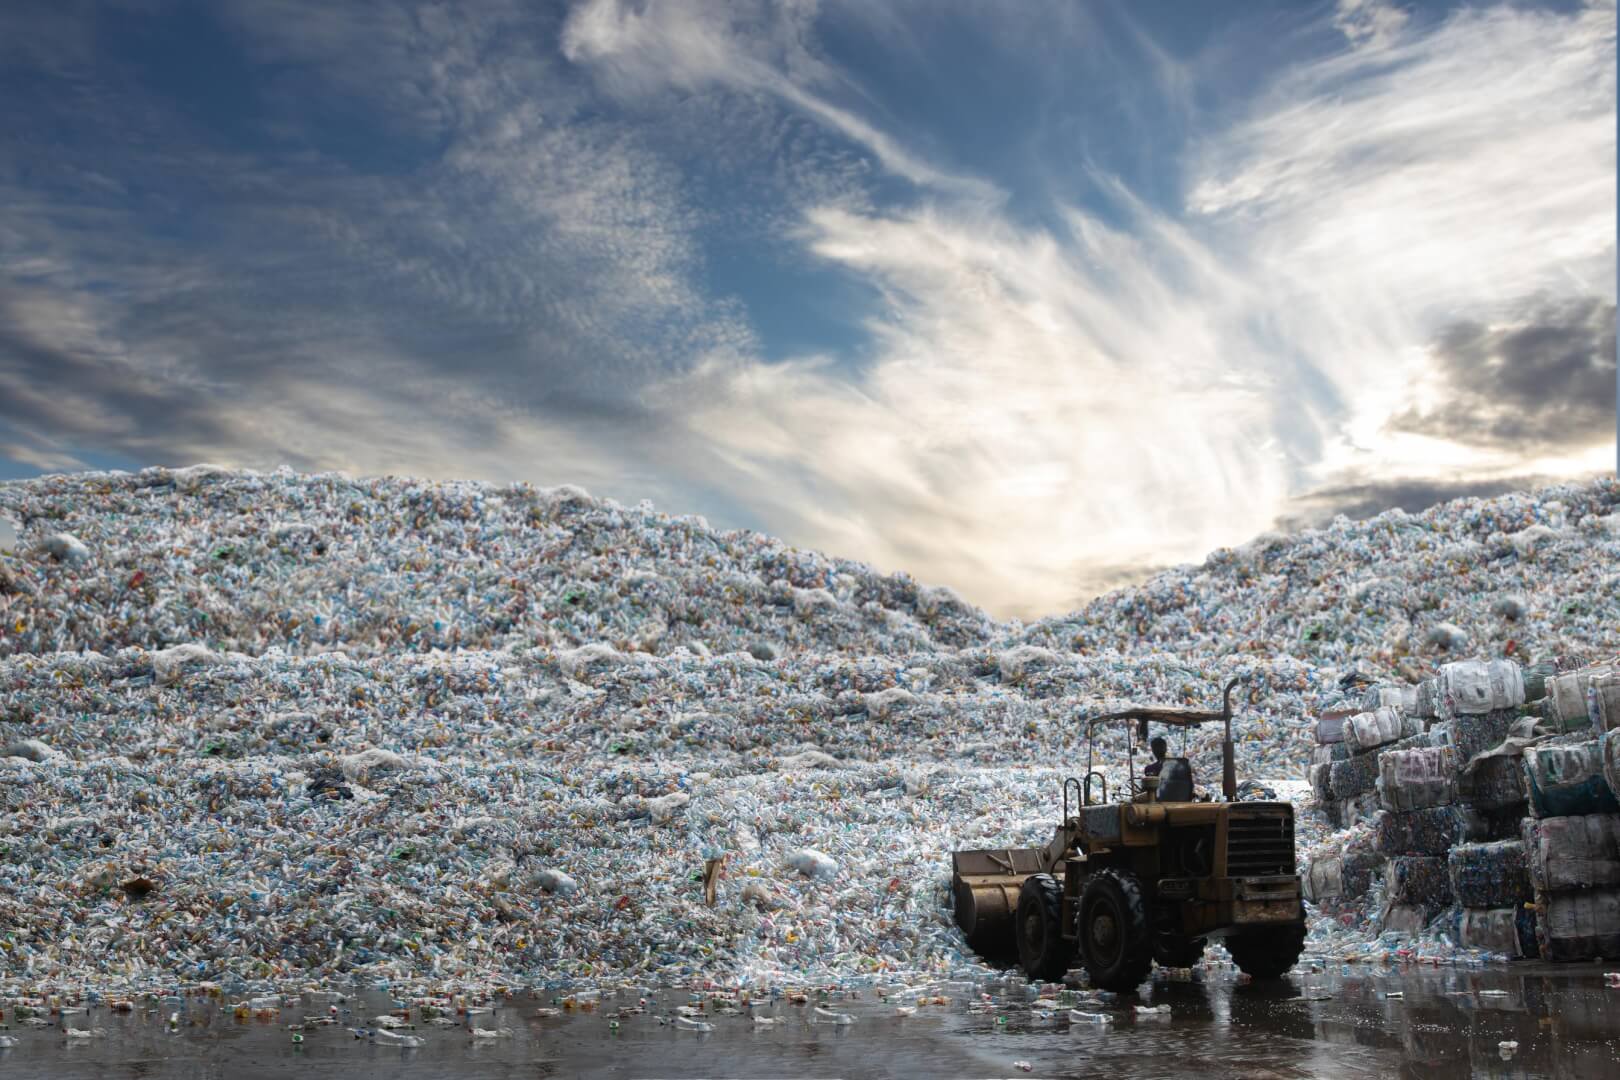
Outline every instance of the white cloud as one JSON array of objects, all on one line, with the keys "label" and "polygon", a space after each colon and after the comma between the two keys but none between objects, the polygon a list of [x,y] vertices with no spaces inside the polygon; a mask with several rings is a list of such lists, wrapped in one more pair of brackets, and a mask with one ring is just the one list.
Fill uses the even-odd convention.
[{"label": "white cloud", "polygon": [[1333,24],[1356,46],[1377,49],[1391,44],[1405,26],[1409,17],[1406,12],[1387,0],[1338,0]]},{"label": "white cloud", "polygon": [[1310,357],[1343,402],[1317,471],[1423,469],[1438,452],[1466,463],[1469,453],[1383,432],[1385,420],[1404,405],[1426,366],[1424,348],[1441,326],[1465,317],[1490,321],[1534,294],[1614,297],[1615,177],[1614,9],[1589,8],[1568,16],[1503,7],[1460,11],[1427,35],[1409,36],[1371,59],[1358,52],[1301,68],[1277,85],[1271,100],[1246,123],[1210,141],[1188,204],[1227,245],[1245,245],[1272,299],[1278,333]]},{"label": "white cloud", "polygon": [[958,585],[976,600],[1002,612],[1051,612],[1094,584],[1089,568],[1185,562],[1264,529],[1302,488],[1362,476],[1505,475],[1549,465],[1590,469],[1596,450],[1538,463],[1383,431],[1384,422],[1403,406],[1431,335],[1445,321],[1518,303],[1534,292],[1614,295],[1614,13],[1597,8],[1569,16],[1501,9],[1460,13],[1425,35],[1400,34],[1386,17],[1376,55],[1365,48],[1293,70],[1244,123],[1212,137],[1193,164],[1185,223],[1151,210],[1102,177],[1127,227],[1070,208],[1064,230],[1017,228],[992,208],[952,199],[871,215],[824,207],[809,214],[801,238],[811,251],[867,281],[885,302],[870,329],[877,351],[861,378],[825,359],[705,371],[709,394],[692,418],[774,529],[796,539]]},{"label": "white cloud", "polygon": [[608,89],[630,96],[653,95],[668,87],[692,90],[715,84],[742,93],[765,93],[825,124],[870,152],[885,169],[918,185],[980,198],[998,198],[993,186],[979,179],[946,174],[907,150],[898,141],[852,111],[833,102],[822,90],[843,81],[806,46],[817,6],[814,2],[721,5],[700,0],[670,0],[659,4],[635,5],[625,0],[588,0],[572,11],[563,32],[562,47],[565,57],[594,71]]}]

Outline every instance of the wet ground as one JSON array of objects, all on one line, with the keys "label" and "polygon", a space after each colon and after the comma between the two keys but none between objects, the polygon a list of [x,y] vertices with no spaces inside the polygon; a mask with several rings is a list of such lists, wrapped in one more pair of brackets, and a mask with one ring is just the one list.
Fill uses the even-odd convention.
[{"label": "wet ground", "polygon": [[[1037,1018],[1015,982],[956,987],[949,1005],[924,1006],[905,1018],[871,991],[827,1005],[854,1018],[849,1025],[816,1022],[815,1005],[778,1000],[743,1014],[711,1016],[712,1032],[681,1030],[658,1021],[689,999],[683,991],[654,995],[646,1013],[612,1021],[612,1012],[638,1003],[635,995],[608,996],[594,1010],[539,1017],[553,995],[515,997],[477,1024],[511,1032],[504,1037],[474,1037],[463,1027],[435,1027],[413,1012],[418,1048],[381,1044],[348,1031],[389,1010],[388,995],[368,992],[344,1001],[334,1024],[304,1029],[298,1044],[287,1024],[328,1013],[328,1003],[311,998],[289,1005],[272,1017],[239,1019],[216,998],[144,1003],[130,1014],[97,1007],[67,1024],[101,1030],[94,1038],[69,1038],[59,1027],[32,1027],[8,1009],[5,1032],[17,1045],[0,1051],[0,1077],[251,1079],[255,1077],[703,1077],[1349,1077],[1620,1077],[1620,988],[1606,988],[1601,969],[1521,965],[1494,969],[1339,969],[1268,985],[1240,985],[1231,978],[1155,983],[1139,1002],[1170,1007],[1169,1020],[1138,1018],[1130,1000],[1078,1007],[1110,1016],[1111,1024],[1071,1023],[1064,1007],[1050,1019]],[[1001,1001],[990,1007],[969,1004],[986,990]],[[1505,1058],[1502,1042],[1519,1045]]]}]

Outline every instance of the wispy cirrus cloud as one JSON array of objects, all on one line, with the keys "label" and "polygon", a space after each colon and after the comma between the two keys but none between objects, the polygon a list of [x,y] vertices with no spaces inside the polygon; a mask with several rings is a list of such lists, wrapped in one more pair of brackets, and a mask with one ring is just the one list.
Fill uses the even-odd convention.
[{"label": "wispy cirrus cloud", "polygon": [[[1366,0],[1289,18],[1289,62],[1257,72],[1242,49],[1195,49],[1120,10],[787,4],[342,4],[257,0],[204,9],[152,2],[116,13],[47,12],[59,50],[6,52],[28,108],[0,132],[0,199],[23,212],[0,217],[0,416],[12,460],[64,460],[86,446],[138,460],[213,460],[582,483],[945,581],[1002,613],[1048,613],[1146,569],[1191,560],[1298,514],[1422,498],[1607,465],[1610,449],[1589,400],[1614,330],[1614,9],[1404,9]],[[161,58],[184,40],[206,40],[222,71],[204,86]]]}]

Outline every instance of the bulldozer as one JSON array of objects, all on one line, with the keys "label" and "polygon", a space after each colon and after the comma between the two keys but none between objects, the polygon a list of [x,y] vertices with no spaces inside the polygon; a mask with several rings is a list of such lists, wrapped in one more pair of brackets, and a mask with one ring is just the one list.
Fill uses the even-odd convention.
[{"label": "bulldozer", "polygon": [[[1094,987],[1124,993],[1137,988],[1155,964],[1186,969],[1199,961],[1209,940],[1222,939],[1237,966],[1253,979],[1276,979],[1295,965],[1304,947],[1305,922],[1300,879],[1296,872],[1293,807],[1285,802],[1238,801],[1231,728],[1233,680],[1226,685],[1219,713],[1178,706],[1137,707],[1087,720],[1087,772],[1063,781],[1061,820],[1046,847],[953,852],[952,894],[956,921],[974,950],[990,960],[1012,958],[1032,980],[1058,982],[1079,960]],[[1223,724],[1221,801],[1196,796],[1191,767],[1186,756],[1165,756],[1156,775],[1136,775],[1134,749],[1155,724],[1180,731],[1183,751],[1187,729],[1207,723]],[[1129,789],[1111,801],[1105,776],[1094,768],[1095,732],[1105,724],[1126,722]]]}]

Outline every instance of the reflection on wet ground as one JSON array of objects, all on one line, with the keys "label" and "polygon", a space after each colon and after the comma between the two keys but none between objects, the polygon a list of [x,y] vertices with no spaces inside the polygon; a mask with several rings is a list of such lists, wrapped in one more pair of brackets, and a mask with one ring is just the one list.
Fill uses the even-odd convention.
[{"label": "reflection on wet ground", "polygon": [[[595,1008],[536,1015],[554,1008],[551,991],[513,996],[473,1025],[510,1034],[482,1037],[410,1012],[415,1048],[353,1035],[391,1009],[389,994],[364,991],[335,1006],[320,998],[302,999],[258,1019],[238,1017],[217,998],[146,999],[128,1014],[97,1007],[66,1019],[66,1026],[101,1030],[95,1037],[70,1037],[60,1026],[35,1027],[13,1007],[4,1018],[13,1047],[0,1051],[0,1077],[249,1079],[257,1076],[464,1077],[913,1077],[1059,1076],[1154,1077],[1594,1077],[1620,1077],[1620,988],[1605,988],[1601,967],[1521,966],[1495,969],[1361,969],[1295,976],[1275,985],[1241,985],[1230,979],[1156,983],[1137,1000],[1082,1004],[1080,1009],[1109,1016],[1110,1023],[1071,1023],[1068,1008],[1034,1010],[1026,986],[1014,980],[955,986],[949,1005],[922,1006],[907,1017],[872,990],[827,1000],[827,1009],[854,1017],[852,1024],[818,1022],[814,994],[806,1005],[777,999],[733,1015],[706,1015],[707,1032],[674,1027],[675,1009],[690,1000],[684,990],[655,993],[643,1013],[614,1017],[639,1002],[637,993],[606,996]],[[1138,1017],[1137,1004],[1170,1005],[1169,1019]],[[334,1021],[292,1032],[288,1025],[329,1014]]]}]

